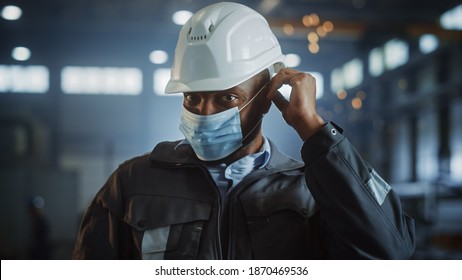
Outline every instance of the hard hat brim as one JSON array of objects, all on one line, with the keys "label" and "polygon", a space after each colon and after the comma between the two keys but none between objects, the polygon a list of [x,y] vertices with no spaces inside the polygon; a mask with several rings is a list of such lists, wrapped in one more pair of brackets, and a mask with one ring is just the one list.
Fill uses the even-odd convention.
[{"label": "hard hat brim", "polygon": [[284,55],[280,55],[269,63],[268,64],[256,69],[251,74],[247,74],[243,76],[232,79],[213,78],[207,79],[203,79],[191,81],[182,81],[171,79],[168,82],[165,89],[165,94],[171,94],[185,92],[198,92],[217,91],[226,90],[233,87],[238,85],[253,77],[262,71],[276,64],[280,63],[284,61]]}]

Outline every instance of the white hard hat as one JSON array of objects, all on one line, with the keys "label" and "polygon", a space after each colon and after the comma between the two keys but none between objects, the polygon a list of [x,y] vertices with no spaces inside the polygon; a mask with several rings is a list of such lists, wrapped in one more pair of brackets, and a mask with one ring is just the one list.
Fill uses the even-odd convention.
[{"label": "white hard hat", "polygon": [[279,44],[264,17],[250,8],[238,3],[223,2],[210,5],[200,10],[191,17],[181,29],[175,52],[174,62],[171,72],[171,77],[166,87],[165,93],[172,93],[198,91],[212,91],[228,89],[243,82],[276,63],[282,62],[284,58]]}]

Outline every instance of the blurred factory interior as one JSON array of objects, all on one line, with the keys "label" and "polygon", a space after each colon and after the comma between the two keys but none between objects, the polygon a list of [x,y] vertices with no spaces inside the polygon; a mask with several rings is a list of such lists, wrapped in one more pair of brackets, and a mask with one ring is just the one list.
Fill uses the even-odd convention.
[{"label": "blurred factory interior", "polygon": [[[201,0],[37,0],[31,1],[5,0],[0,2],[0,227],[0,255],[2,259],[69,259],[82,213],[113,170],[126,159],[148,152],[160,141],[182,138],[178,127],[182,96],[164,96],[163,89],[168,78],[178,33],[186,18],[204,6],[219,1]],[[280,42],[288,66],[314,74],[318,83],[318,110],[326,120],[333,120],[345,129],[345,134],[363,155],[400,195],[406,211],[416,219],[417,241],[416,259],[462,259],[462,3],[455,0],[261,0],[257,1],[236,1],[250,6],[265,16]],[[301,140],[284,122],[274,106],[263,121],[264,133],[286,153],[298,159]],[[287,95],[290,89],[283,88]]]}]

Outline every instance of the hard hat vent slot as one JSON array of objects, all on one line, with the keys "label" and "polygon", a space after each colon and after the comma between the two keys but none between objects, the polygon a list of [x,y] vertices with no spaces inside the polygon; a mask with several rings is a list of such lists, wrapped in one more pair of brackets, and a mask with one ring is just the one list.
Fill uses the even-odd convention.
[{"label": "hard hat vent slot", "polygon": [[214,25],[212,24],[210,24],[208,28],[204,28],[202,25],[201,27],[197,26],[194,29],[192,28],[189,29],[188,36],[189,41],[197,41],[206,40],[213,31],[214,29]]},{"label": "hard hat vent slot", "polygon": [[208,37],[205,35],[201,35],[203,36],[198,36],[190,37],[190,40],[193,41],[197,41],[206,39]]}]

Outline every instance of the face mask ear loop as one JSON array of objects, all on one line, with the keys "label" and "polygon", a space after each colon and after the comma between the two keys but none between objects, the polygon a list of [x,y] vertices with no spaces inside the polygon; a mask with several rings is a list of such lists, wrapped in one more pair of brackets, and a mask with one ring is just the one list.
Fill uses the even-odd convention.
[{"label": "face mask ear loop", "polygon": [[244,142],[248,136],[252,134],[254,130],[258,127],[258,125],[262,122],[264,115],[262,117],[252,129],[244,138],[243,136],[242,142]]},{"label": "face mask ear loop", "polygon": [[[256,98],[260,93],[268,84],[269,82],[265,84],[250,101],[246,103],[243,107],[238,110],[240,112],[242,110]],[[264,113],[261,119],[260,117],[260,119],[257,123],[248,134],[244,137],[243,137],[242,141],[244,141],[247,137],[253,133],[253,132],[258,126],[262,121],[265,115]]]},{"label": "face mask ear loop", "polygon": [[253,101],[268,84],[267,82],[255,95],[255,96],[250,99],[249,102],[248,102],[242,107],[237,111],[239,112],[243,110],[243,109]]}]

